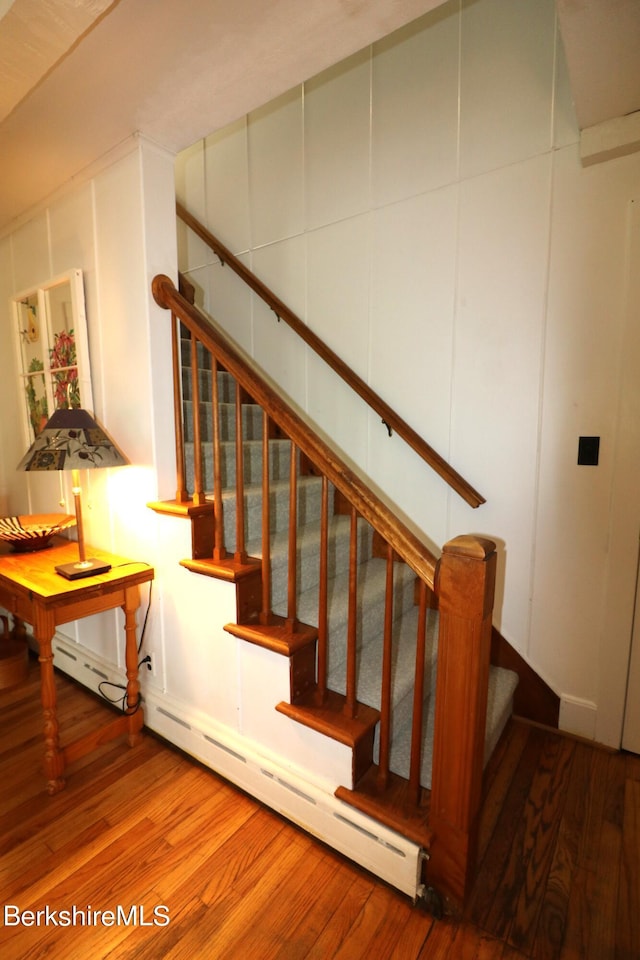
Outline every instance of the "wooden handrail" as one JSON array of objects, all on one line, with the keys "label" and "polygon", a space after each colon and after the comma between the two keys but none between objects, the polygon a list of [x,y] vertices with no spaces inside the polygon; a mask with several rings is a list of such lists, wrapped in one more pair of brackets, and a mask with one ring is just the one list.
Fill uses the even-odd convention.
[{"label": "wooden handrail", "polygon": [[365,484],[349,466],[341,460],[332,448],[312,432],[304,421],[257,372],[254,362],[232,343],[218,327],[207,319],[179,293],[171,279],[164,275],[157,275],[152,281],[152,291],[156,303],[163,308],[168,309],[184,323],[232,376],[236,378],[273,421],[280,426],[287,436],[344,495],[358,513],[372,525],[410,567],[433,589],[435,585],[436,559],[428,549]]},{"label": "wooden handrail", "polygon": [[271,309],[274,313],[290,327],[378,414],[390,432],[394,431],[454,490],[470,505],[475,508],[485,502],[485,498],[479,493],[449,464],[326,344],[224,245],[177,201],[176,208],[178,217],[200,237],[220,259],[222,263],[228,265]]}]

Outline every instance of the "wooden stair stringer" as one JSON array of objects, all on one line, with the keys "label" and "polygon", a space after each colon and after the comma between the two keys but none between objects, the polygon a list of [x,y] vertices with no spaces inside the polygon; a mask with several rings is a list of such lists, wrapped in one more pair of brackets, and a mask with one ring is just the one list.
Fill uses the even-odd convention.
[{"label": "wooden stair stringer", "polygon": [[192,559],[203,559],[211,556],[213,552],[214,528],[214,504],[211,499],[202,504],[194,504],[192,500],[181,501],[177,500],[169,500],[147,503],[147,507],[160,515],[171,516],[189,520],[191,525],[192,553]]},{"label": "wooden stair stringer", "polygon": [[324,699],[320,698],[316,689],[311,689],[291,703],[281,702],[276,707],[277,711],[297,722],[349,747],[352,751],[352,781],[355,785],[372,766],[375,729],[380,717],[379,710],[357,701],[353,716],[346,711],[346,697],[334,691],[328,690]]},{"label": "wooden stair stringer", "polygon": [[234,584],[236,597],[236,617],[238,621],[251,620],[255,618],[260,607],[262,588],[262,575],[261,560],[249,557],[243,562],[235,560],[232,556],[221,560],[215,560],[209,557],[204,559],[188,558],[180,561],[180,565],[192,572]]},{"label": "wooden stair stringer", "polygon": [[[205,504],[195,505],[191,502],[167,501],[148,505],[157,512],[186,519],[191,523],[193,556],[180,561],[180,565],[192,572],[235,584],[237,622],[225,624],[224,629],[233,636],[289,658],[290,702],[276,703],[275,710],[330,739],[345,745],[351,750],[353,791],[345,786],[337,788],[336,794],[340,799],[424,847],[430,839],[427,823],[428,808],[411,809],[407,799],[408,782],[392,772],[385,792],[376,784],[377,768],[374,763],[375,732],[381,714],[376,709],[358,701],[353,718],[348,716],[345,709],[346,699],[343,694],[328,690],[323,704],[319,702],[316,685],[316,654],[317,628],[301,622],[292,625],[285,617],[270,614],[268,623],[262,623],[260,615],[262,578],[261,559],[249,556],[244,563],[235,560],[232,554],[221,560],[212,560],[214,505],[210,499]],[[378,556],[386,555],[384,543],[379,536],[372,552]],[[345,512],[338,503],[335,513]],[[430,794],[422,788],[421,795]]]},{"label": "wooden stair stringer", "polygon": [[316,644],[318,632],[316,627],[297,622],[293,626],[284,618],[271,614],[268,623],[261,623],[259,619],[253,619],[249,622],[229,623],[225,625],[224,630],[237,638],[289,658],[289,676],[290,698],[293,701],[304,694],[315,685]]},{"label": "wooden stair stringer", "polygon": [[431,850],[432,834],[429,824],[431,791],[426,788],[420,788],[417,805],[409,795],[409,780],[390,772],[385,784],[381,784],[379,777],[379,767],[373,765],[357,780],[353,791],[341,785],[334,793],[337,798],[417,844],[426,851]]},{"label": "wooden stair stringer", "polygon": [[204,558],[187,558],[180,561],[180,565],[196,573],[236,584],[245,579],[261,575],[261,559],[248,557],[245,562],[239,561],[230,556],[218,561],[210,557]]}]

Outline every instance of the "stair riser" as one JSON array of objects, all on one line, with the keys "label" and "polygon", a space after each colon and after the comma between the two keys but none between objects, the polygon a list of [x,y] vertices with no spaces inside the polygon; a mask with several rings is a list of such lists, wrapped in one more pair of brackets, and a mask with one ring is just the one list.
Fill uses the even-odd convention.
[{"label": "stair riser", "polygon": [[[261,408],[253,404],[242,404],[243,436],[245,440],[261,440],[263,419]],[[236,421],[235,423],[236,407],[235,403],[219,403],[220,436],[222,441],[235,441]],[[200,409],[200,419],[201,441],[213,441],[213,403],[201,401],[199,405]],[[192,442],[194,438],[193,423],[193,404],[190,399],[183,403],[184,413],[184,425],[185,441]]]},{"label": "stair riser", "polygon": [[[376,670],[369,670],[375,661],[383,662],[381,654],[384,631],[385,593],[380,587],[381,577],[374,583],[367,584],[358,593],[357,642],[359,661],[359,686],[365,702],[372,706],[379,707],[380,701],[368,703],[376,694],[369,691],[379,689],[380,676]],[[331,688],[344,693],[339,684],[344,685],[344,672],[346,657],[347,607],[344,596],[345,589],[340,585],[332,599],[329,611],[329,631],[330,639],[328,668]],[[403,618],[414,611],[413,596],[413,576],[407,576],[407,570],[398,566],[393,598],[394,630],[397,636],[401,629]],[[413,665],[409,682],[413,683]],[[383,564],[379,559],[372,564]],[[396,648],[393,657],[399,656]],[[410,642],[416,641],[414,633]]]},{"label": "stair riser", "polygon": [[[304,537],[304,529],[299,531],[296,569],[297,585],[299,596],[314,588],[317,595],[320,573],[319,528],[312,529],[312,535]],[[274,611],[286,610],[288,575],[288,537],[280,533],[272,544],[271,556],[272,604]],[[349,569],[350,545],[350,533],[348,519],[346,523],[339,522],[337,531],[333,523],[328,546],[328,578],[331,584],[332,580],[344,581]],[[360,523],[358,533],[358,563],[365,563],[371,556],[372,537],[370,527],[364,523]],[[262,555],[260,549],[253,555]],[[348,518],[337,518],[341,521]]]},{"label": "stair riser", "polygon": [[[250,555],[261,556],[262,528],[262,487],[254,486],[245,489],[245,509],[244,513],[245,529],[245,546]],[[316,478],[305,477],[299,480],[297,491],[297,510],[298,526],[318,524],[321,516],[321,482]],[[270,489],[270,529],[273,537],[278,533],[286,537],[289,524],[289,483],[276,483]],[[226,548],[231,551],[236,549],[236,496],[228,491],[223,496],[223,508],[225,543]]]},{"label": "stair riser", "polygon": [[[269,445],[269,474],[272,481],[288,479],[290,471],[290,442],[286,440],[272,440]],[[262,484],[262,441],[247,441],[243,446],[244,486]],[[235,489],[236,477],[236,458],[235,443],[222,443],[221,448],[221,481],[223,490]],[[202,452],[204,467],[204,486],[206,491],[212,491],[214,486],[213,457],[213,447],[211,443],[202,443]],[[193,460],[194,454],[193,444],[185,444],[185,460],[187,488],[193,490],[194,464]]]},{"label": "stair riser", "polygon": [[[219,402],[234,403],[236,394],[235,381],[227,372],[220,371],[217,378]],[[200,401],[209,402],[213,401],[212,378],[212,372],[210,368],[205,368],[201,366],[198,372],[198,389]],[[191,401],[193,397],[191,386],[191,372],[189,367],[182,367],[182,392],[184,401]]]},{"label": "stair riser", "polygon": [[[385,603],[385,561],[373,559],[359,566],[358,573],[356,632],[356,642],[361,660],[366,663],[368,645],[379,641],[383,634]],[[342,577],[329,582],[328,630],[329,634],[328,667],[332,689],[342,692],[335,684],[344,683],[346,657],[348,614],[348,582]],[[404,564],[396,564],[394,583],[394,616],[396,620],[413,608],[414,584],[414,575]],[[318,624],[317,603],[317,590],[308,590],[299,597],[298,614],[301,621],[314,625]],[[378,707],[379,701],[368,705]]]},{"label": "stair riser", "polygon": [[[404,617],[400,626],[394,633],[394,646],[397,652],[392,672],[393,732],[391,751],[392,771],[408,779],[409,771],[410,747],[414,700],[413,674],[415,669],[415,656],[419,613],[416,607],[412,613]],[[423,678],[423,718],[427,718],[430,700],[434,696],[437,664],[438,626],[438,612],[428,610],[425,643],[425,660]],[[377,764],[379,758],[379,727],[374,739],[374,759]],[[423,744],[426,736],[432,737],[432,727],[423,722]],[[365,697],[370,695],[363,680],[360,693]],[[372,673],[375,666],[381,670],[381,656],[379,665],[371,663]],[[402,740],[402,748],[398,749],[397,743]]]},{"label": "stair riser", "polygon": [[[486,764],[505,725],[512,711],[512,700],[518,680],[516,673],[492,666],[489,673],[487,713],[487,736],[484,760]],[[411,722],[411,713],[400,704],[397,715],[394,711],[394,723],[396,730],[392,743],[390,759],[390,770],[406,778],[409,774]],[[422,729],[422,742],[424,746],[421,767],[421,784],[430,788],[432,771],[432,748],[435,710],[435,692],[436,674],[433,669],[430,687],[427,687]],[[406,715],[403,723],[400,718],[401,713]]]}]

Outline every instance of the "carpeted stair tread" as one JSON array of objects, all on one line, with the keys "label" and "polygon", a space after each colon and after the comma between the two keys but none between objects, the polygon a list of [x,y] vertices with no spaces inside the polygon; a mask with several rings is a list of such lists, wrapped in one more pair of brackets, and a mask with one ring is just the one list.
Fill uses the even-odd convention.
[{"label": "carpeted stair tread", "polygon": [[[375,641],[382,629],[385,604],[386,560],[371,558],[358,566],[356,636],[361,663],[366,663],[366,657],[362,651],[366,645]],[[328,656],[329,686],[335,690],[336,678],[346,660],[349,585],[347,577],[333,578],[328,583]],[[403,612],[413,606],[415,575],[405,564],[396,563],[394,573],[394,617],[399,618]],[[301,593],[298,599],[298,616],[304,622],[318,626],[318,590],[316,586]],[[285,611],[276,610],[279,614]]]},{"label": "carpeted stair tread", "polygon": [[[272,480],[288,479],[290,470],[290,441],[285,439],[274,439],[269,442],[269,474]],[[262,460],[263,446],[261,440],[246,440],[243,445],[243,458],[245,485],[260,484],[262,477]],[[221,443],[221,480],[223,488],[231,488],[235,485],[236,463],[235,443],[226,441]],[[213,442],[203,440],[201,447],[204,466],[204,485],[206,490],[213,489],[214,482],[213,461]],[[185,443],[185,461],[188,487],[192,490],[194,473],[194,458],[193,443]]]},{"label": "carpeted stair tread", "polygon": [[[262,428],[263,418],[261,408],[254,404],[242,404],[243,437],[250,440],[260,440],[262,436]],[[234,440],[236,427],[235,418],[236,404],[232,402],[219,402],[221,440],[225,441]],[[213,441],[213,402],[201,399],[199,404],[201,419],[201,441]],[[183,400],[184,413],[185,437],[185,442],[193,442],[193,404],[191,399]]]},{"label": "carpeted stair tread", "polygon": [[[487,735],[485,739],[485,765],[491,755],[512,711],[512,698],[519,680],[516,673],[494,665],[490,666],[487,709]],[[423,786],[430,787],[431,781],[433,750],[433,736],[435,709],[435,690],[436,676],[434,671],[425,702],[422,733],[423,750],[420,781]],[[398,726],[394,732],[390,755],[390,770],[408,779],[410,759],[411,718],[402,727]]]},{"label": "carpeted stair tread", "polygon": [[[321,533],[320,524],[316,518],[298,528],[296,548],[297,562],[296,572],[298,591],[303,592],[309,589],[318,589],[320,566],[320,547]],[[350,542],[350,517],[335,514],[328,522],[328,548],[327,553],[328,577],[333,578],[345,575],[349,568]],[[270,541],[272,604],[274,610],[286,604],[287,591],[289,539],[288,528],[277,530]],[[361,520],[358,524],[358,560],[362,563],[371,556],[372,530],[366,522]],[[247,544],[247,552],[253,557],[262,557],[262,541],[258,540]]]},{"label": "carpeted stair tread", "polygon": [[[407,779],[409,773],[418,610],[414,600],[415,573],[404,563],[394,563],[391,771]],[[357,701],[379,710],[380,705],[387,561],[372,556],[372,530],[362,519],[358,525],[357,616]],[[338,694],[345,694],[350,517],[333,514],[333,491],[330,487],[328,611],[328,686]],[[321,481],[319,477],[299,476],[297,486],[297,559],[298,619],[307,624],[318,626]],[[287,600],[290,446],[288,439],[269,440],[271,589],[273,612],[286,617]],[[247,553],[254,558],[262,555],[262,410],[255,404],[242,402],[245,534]],[[233,377],[218,369],[217,378],[220,426],[225,544],[228,550],[235,549],[236,525],[235,467],[236,392]],[[422,784],[430,787],[437,656],[438,611],[428,610],[425,649]],[[511,712],[517,675],[491,666],[489,688],[485,761],[490,755]],[[213,491],[212,437],[213,379],[211,356],[198,345],[198,382],[203,460],[205,465],[205,489]],[[186,468],[189,490],[193,484],[193,412],[189,340],[183,341],[184,368],[182,373]],[[379,733],[376,729],[374,751],[377,762]]]},{"label": "carpeted stair tread", "polygon": [[[412,709],[417,633],[419,612],[416,606],[403,611],[393,624],[391,700],[394,707],[394,726],[401,728],[400,718],[404,712],[399,714],[395,713],[408,705],[409,717]],[[380,707],[383,654],[383,634],[381,633],[366,643],[366,669],[359,669],[356,688],[358,700],[376,708]],[[438,621],[436,614],[427,627],[427,637],[424,668],[425,688],[429,686],[432,677],[435,673],[435,664],[437,648],[437,639],[434,635],[433,624]],[[335,676],[330,676],[330,686],[344,694],[344,669],[335,669]]]},{"label": "carpeted stair tread", "polygon": [[[219,370],[217,378],[219,402],[235,403],[236,385],[234,378],[225,371]],[[211,367],[201,367],[198,372],[198,391],[200,400],[210,402],[213,398],[213,375]],[[189,366],[184,366],[182,372],[182,400],[192,401],[193,397],[193,392],[191,388],[191,370]]]},{"label": "carpeted stair tread", "polygon": [[[262,484],[253,484],[245,487],[244,494],[245,514],[245,541],[249,555],[262,556]],[[321,490],[322,482],[320,478],[310,475],[298,477],[297,486],[297,517],[299,523],[309,527],[314,524],[318,525],[321,514]],[[273,535],[286,536],[288,532],[289,518],[289,480],[278,480],[270,483],[269,502],[270,518],[270,528]],[[225,490],[223,494],[223,510],[226,549],[235,549],[236,529],[236,500],[235,491]],[[333,492],[331,489],[329,507],[331,511],[333,500]]]}]

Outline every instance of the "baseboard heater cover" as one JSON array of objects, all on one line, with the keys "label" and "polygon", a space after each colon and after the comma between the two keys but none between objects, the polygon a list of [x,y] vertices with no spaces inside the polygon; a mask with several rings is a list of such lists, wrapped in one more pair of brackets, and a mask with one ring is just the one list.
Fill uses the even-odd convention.
[{"label": "baseboard heater cover", "polygon": [[336,798],[332,789],[323,789],[278,764],[276,760],[265,756],[231,731],[200,730],[192,718],[182,719],[174,706],[170,711],[158,702],[153,692],[148,692],[145,701],[145,721],[150,728],[259,801],[264,803],[309,833],[415,900],[421,892],[422,848]]},{"label": "baseboard heater cover", "polygon": [[[331,785],[316,784],[279,763],[278,758],[266,755],[236,733],[153,688],[148,688],[144,694],[145,723],[149,728],[241,789],[414,900],[421,894],[422,848],[336,798]],[[122,673],[111,664],[82,647],[80,660],[73,642],[56,634],[53,645],[54,654],[63,654],[55,665],[96,693],[102,679],[117,683],[127,682]]]}]

